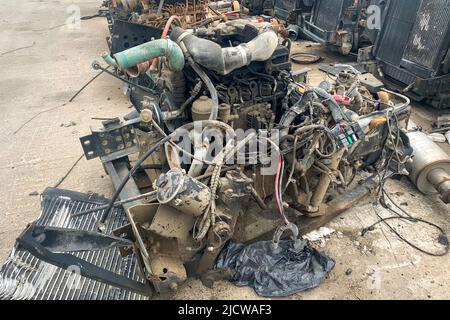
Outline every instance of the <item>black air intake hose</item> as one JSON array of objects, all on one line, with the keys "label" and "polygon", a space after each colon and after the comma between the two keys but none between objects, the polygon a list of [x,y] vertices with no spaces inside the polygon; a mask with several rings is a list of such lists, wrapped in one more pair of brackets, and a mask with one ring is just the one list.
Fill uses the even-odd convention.
[{"label": "black air intake hose", "polygon": [[177,27],[172,30],[171,39],[180,45],[183,51],[191,56],[195,62],[207,69],[214,71],[222,75],[226,75],[237,69],[248,65],[254,61],[265,61],[270,59],[278,46],[278,36],[273,30],[269,30],[262,33],[252,40],[247,43],[240,44],[240,46],[223,48],[218,44],[210,40],[199,38],[187,32],[181,28]]},{"label": "black air intake hose", "polygon": [[344,120],[347,120],[347,118],[343,113],[339,105],[332,95],[325,90],[321,88],[313,88],[307,91],[303,94],[305,95],[309,93],[313,92],[321,99],[323,99],[322,103],[329,109],[335,122],[339,123]]}]

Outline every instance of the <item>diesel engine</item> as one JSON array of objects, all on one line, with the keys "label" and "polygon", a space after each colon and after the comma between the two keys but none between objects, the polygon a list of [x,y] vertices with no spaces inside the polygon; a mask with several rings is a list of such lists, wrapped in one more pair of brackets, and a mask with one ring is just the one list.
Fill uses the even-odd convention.
[{"label": "diesel engine", "polygon": [[[224,245],[231,239],[245,243],[271,238],[275,247],[286,235],[295,238],[352,206],[372,192],[376,181],[392,174],[408,174],[404,166],[410,161],[411,149],[403,127],[409,116],[409,100],[405,97],[386,90],[371,92],[361,82],[357,71],[349,66],[344,68],[335,81],[325,81],[318,87],[311,87],[290,69],[290,41],[278,36],[276,27],[267,22],[236,19],[191,29],[173,25],[167,38],[151,41],[113,55],[104,55],[105,62],[126,76],[131,84],[139,83],[129,91],[137,112],[124,122],[117,120],[81,140],[86,154],[91,158],[100,157],[104,163],[115,163],[120,159],[127,158],[129,170],[120,183],[115,180],[116,192],[99,223],[100,231],[115,203],[132,180],[145,186],[139,189],[146,197],[144,202],[126,209],[135,244],[133,250],[140,257],[142,272],[159,292],[174,290],[190,275],[199,276],[206,285],[227,273],[214,271],[214,262]],[[105,165],[109,174],[115,176],[110,165]],[[146,184],[136,177],[143,173]]]}]

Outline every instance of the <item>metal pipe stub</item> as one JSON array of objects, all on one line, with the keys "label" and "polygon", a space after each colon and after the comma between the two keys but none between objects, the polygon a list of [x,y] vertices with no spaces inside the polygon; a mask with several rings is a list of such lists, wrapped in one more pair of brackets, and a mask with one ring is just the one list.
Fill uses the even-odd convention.
[{"label": "metal pipe stub", "polygon": [[410,178],[420,191],[425,194],[428,195],[439,193],[443,202],[446,203],[450,203],[450,157],[435,143],[424,133],[419,131],[407,133],[413,150],[413,162],[409,165],[408,169],[410,173]]},{"label": "metal pipe stub", "polygon": [[429,182],[433,184],[438,192],[439,192],[444,203],[450,203],[450,174],[441,168],[438,168],[434,169],[429,172],[427,177]]}]

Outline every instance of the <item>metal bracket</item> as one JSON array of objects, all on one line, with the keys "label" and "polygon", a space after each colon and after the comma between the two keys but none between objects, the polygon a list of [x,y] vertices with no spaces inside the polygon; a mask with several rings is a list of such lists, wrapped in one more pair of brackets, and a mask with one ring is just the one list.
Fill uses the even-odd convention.
[{"label": "metal bracket", "polygon": [[56,252],[75,252],[86,251],[107,250],[116,247],[132,246],[132,241],[118,237],[110,236],[94,232],[72,229],[42,226],[31,224],[27,229],[27,231],[35,241],[49,250]]},{"label": "metal bracket", "polygon": [[[130,241],[114,237],[93,235],[95,233],[75,230],[67,230],[59,228],[54,228],[30,225],[17,240],[18,244],[37,258],[51,264],[63,269],[68,269],[73,266],[77,266],[81,276],[85,277],[147,296],[151,296],[153,293],[152,287],[148,282],[144,283],[139,282],[106,270],[68,253],[57,253],[50,250],[76,249],[86,249],[86,242],[94,241],[94,247],[100,249],[106,246],[125,244],[129,244]],[[76,244],[68,243],[61,243],[67,236],[71,237],[75,235],[75,232],[80,233],[78,239],[78,248]],[[69,249],[65,246],[74,247]]]},{"label": "metal bracket", "polygon": [[95,130],[91,128],[92,134],[87,136],[81,137],[80,139],[86,158],[90,160],[101,156],[103,162],[111,161],[134,153],[139,152],[138,141],[135,131],[135,125],[140,123],[140,119],[138,118],[124,122],[122,122],[117,118],[110,121],[103,122],[104,128]]}]

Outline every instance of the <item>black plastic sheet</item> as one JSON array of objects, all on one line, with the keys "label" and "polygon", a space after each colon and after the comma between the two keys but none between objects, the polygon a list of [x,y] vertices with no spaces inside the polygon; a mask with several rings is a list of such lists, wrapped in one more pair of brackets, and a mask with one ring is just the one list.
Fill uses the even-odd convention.
[{"label": "black plastic sheet", "polygon": [[230,269],[234,272],[231,282],[239,286],[250,286],[254,288],[255,292],[259,295],[267,297],[279,297],[288,296],[309,289],[317,287],[325,277],[335,266],[335,261],[315,249],[308,246],[306,241],[280,241],[278,248],[274,248],[272,241],[254,243],[248,246],[230,241],[221,252],[216,262],[215,270]]}]

